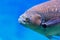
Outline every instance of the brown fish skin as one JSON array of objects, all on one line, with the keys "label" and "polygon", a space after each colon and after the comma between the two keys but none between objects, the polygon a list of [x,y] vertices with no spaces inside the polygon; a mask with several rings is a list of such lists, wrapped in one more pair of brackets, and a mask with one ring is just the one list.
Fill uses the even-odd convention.
[{"label": "brown fish skin", "polygon": [[[25,14],[25,16],[23,15],[24,17],[27,16],[26,18],[29,18],[31,22],[35,24],[40,25],[42,21],[41,21],[41,18],[43,19],[42,16],[44,17],[44,20],[47,20],[45,22],[52,20],[52,22],[54,22],[54,20],[59,21],[55,19],[59,19],[60,20],[60,0],[50,0],[51,1],[45,2],[45,3],[39,4],[29,9],[29,10],[26,11],[24,14]],[[43,15],[41,16],[41,14]],[[54,24],[54,23],[51,23]],[[28,15],[28,16],[27,15]],[[25,20],[26,21],[26,20]],[[59,22],[60,22],[60,21]]]},{"label": "brown fish skin", "polygon": [[46,2],[40,5],[40,4],[36,6],[31,8],[29,11],[29,12],[32,11],[37,11],[45,15],[46,16],[53,17],[57,16],[55,17],[60,16],[60,2],[58,1],[49,1],[47,2]]}]

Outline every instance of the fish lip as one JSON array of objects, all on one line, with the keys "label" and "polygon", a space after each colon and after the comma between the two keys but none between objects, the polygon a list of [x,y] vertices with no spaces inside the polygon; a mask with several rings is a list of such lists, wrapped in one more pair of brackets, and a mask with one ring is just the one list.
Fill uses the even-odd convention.
[{"label": "fish lip", "polygon": [[20,16],[18,19],[18,22],[21,24],[29,24],[29,21],[25,21],[25,19]]},{"label": "fish lip", "polygon": [[31,22],[30,23],[31,20],[30,19],[28,20],[25,19],[29,17],[26,16],[26,14],[23,14],[19,16],[18,21],[19,23],[24,24],[30,24]]},{"label": "fish lip", "polygon": [[18,22],[21,24],[25,24],[25,22],[23,22],[22,17],[21,19],[21,15],[18,19]]}]

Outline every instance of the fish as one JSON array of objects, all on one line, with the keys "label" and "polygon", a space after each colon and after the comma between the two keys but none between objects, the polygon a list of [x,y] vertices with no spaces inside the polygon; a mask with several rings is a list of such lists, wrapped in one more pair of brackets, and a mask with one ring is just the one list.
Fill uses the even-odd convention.
[{"label": "fish", "polygon": [[49,1],[39,4],[36,5],[32,7],[19,16],[18,21],[18,22],[26,27],[27,27],[41,34],[42,34],[51,39],[50,37],[55,35],[60,36],[60,0],[49,0]]}]

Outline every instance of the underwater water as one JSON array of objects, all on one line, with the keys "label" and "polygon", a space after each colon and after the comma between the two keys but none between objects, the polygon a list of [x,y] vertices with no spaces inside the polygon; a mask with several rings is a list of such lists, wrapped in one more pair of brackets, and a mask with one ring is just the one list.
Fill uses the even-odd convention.
[{"label": "underwater water", "polygon": [[28,28],[26,28],[22,25],[18,23],[18,17],[28,9],[33,6],[40,3],[47,1],[48,0],[0,0],[0,40],[47,40],[49,39],[44,36]]}]

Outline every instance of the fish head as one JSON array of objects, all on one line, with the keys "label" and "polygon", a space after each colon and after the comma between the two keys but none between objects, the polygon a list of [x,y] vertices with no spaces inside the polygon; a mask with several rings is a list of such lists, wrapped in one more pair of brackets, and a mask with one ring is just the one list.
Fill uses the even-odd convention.
[{"label": "fish head", "polygon": [[41,17],[37,12],[31,11],[27,11],[29,12],[26,12],[21,15],[20,16],[18,19],[19,23],[24,24],[29,24],[40,25],[41,23]]}]

